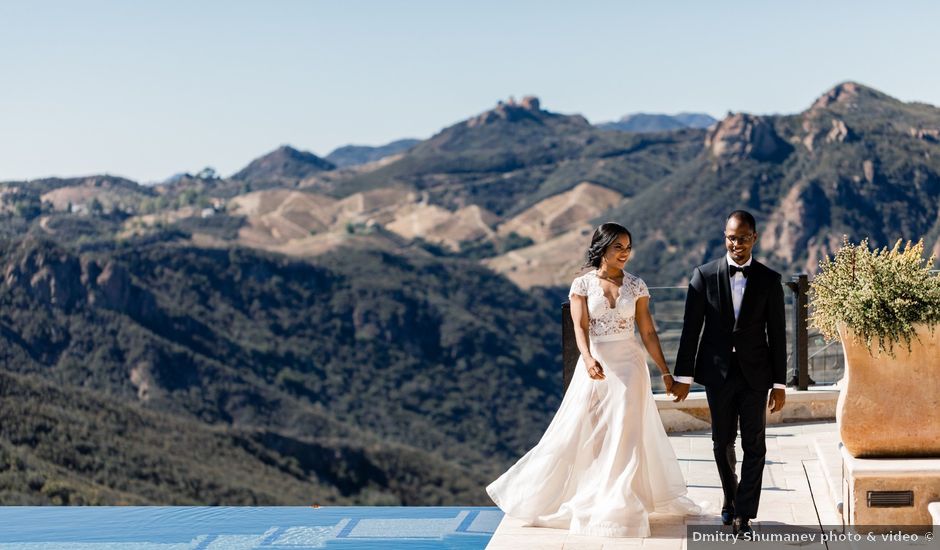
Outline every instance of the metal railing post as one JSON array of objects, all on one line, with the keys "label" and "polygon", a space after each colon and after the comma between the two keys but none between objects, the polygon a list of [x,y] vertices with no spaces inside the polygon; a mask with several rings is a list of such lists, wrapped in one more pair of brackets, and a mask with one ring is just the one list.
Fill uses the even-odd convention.
[{"label": "metal railing post", "polygon": [[810,383],[809,371],[808,306],[808,275],[804,273],[792,275],[792,280],[786,284],[794,294],[793,323],[794,340],[792,350],[796,368],[795,377],[789,381],[788,385],[795,386],[801,391],[807,390]]}]

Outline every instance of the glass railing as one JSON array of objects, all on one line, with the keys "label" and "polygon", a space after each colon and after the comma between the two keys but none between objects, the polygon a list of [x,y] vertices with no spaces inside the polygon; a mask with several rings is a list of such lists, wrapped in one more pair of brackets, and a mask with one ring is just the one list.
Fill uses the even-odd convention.
[{"label": "glass railing", "polygon": [[[687,286],[663,286],[649,288],[651,296],[650,305],[668,367],[673,370],[681,334]],[[810,386],[834,385],[843,377],[845,365],[842,343],[835,341],[827,342],[817,329],[809,326],[807,330],[807,372]],[[794,353],[796,340],[794,312],[795,294],[788,284],[784,282],[787,340],[788,385],[795,386],[798,380],[797,363]],[[573,343],[570,321],[566,318],[569,343],[565,342],[564,359],[566,380],[570,379],[574,363],[577,359],[577,350]],[[648,363],[652,388],[655,393],[663,393],[665,389],[658,369],[649,357]],[[701,386],[694,384],[692,390],[705,390]],[[940,270],[932,270],[933,274],[940,275]],[[563,307],[563,318],[569,314]]]},{"label": "glass railing", "polygon": [[[651,298],[650,303],[651,311],[657,327],[661,344],[668,364],[673,370],[682,329],[684,308],[687,286],[670,286],[666,287],[650,287]],[[808,333],[809,353],[809,373],[812,385],[820,385],[833,384],[841,379],[844,368],[844,362],[841,344],[837,342],[826,342],[817,330],[810,328]],[[786,315],[788,372],[787,377],[788,382],[797,379],[796,364],[793,357],[794,329],[794,319],[793,292],[784,284],[784,288]],[[654,392],[661,393],[665,391],[658,369],[649,358],[651,382]],[[705,389],[696,384],[692,391]]]}]

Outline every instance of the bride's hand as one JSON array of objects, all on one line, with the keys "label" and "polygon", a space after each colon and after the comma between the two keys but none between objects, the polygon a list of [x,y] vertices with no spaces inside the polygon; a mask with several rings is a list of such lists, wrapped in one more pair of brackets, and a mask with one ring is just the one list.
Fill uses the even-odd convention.
[{"label": "bride's hand", "polygon": [[671,394],[672,387],[674,382],[673,376],[669,374],[665,374],[661,376],[665,386],[665,390],[666,394]]},{"label": "bride's hand", "polygon": [[591,358],[591,359],[585,361],[585,366],[586,366],[589,377],[595,380],[604,380],[605,376],[602,368],[596,359]]}]

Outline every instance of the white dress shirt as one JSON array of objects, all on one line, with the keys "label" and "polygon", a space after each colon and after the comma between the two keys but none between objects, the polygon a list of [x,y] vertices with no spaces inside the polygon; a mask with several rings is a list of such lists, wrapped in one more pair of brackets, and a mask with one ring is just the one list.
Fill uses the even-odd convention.
[{"label": "white dress shirt", "polygon": [[[737,321],[740,313],[740,309],[747,283],[747,279],[742,272],[738,271],[734,276],[730,277],[730,283],[735,321]],[[733,261],[729,253],[726,257],[729,266],[742,267],[749,267],[752,263],[754,257],[750,257],[744,264],[740,265]]]},{"label": "white dress shirt", "polygon": [[[738,271],[734,276],[730,277],[730,283],[734,316],[736,321],[739,316],[745,290],[747,283],[747,279],[742,272]],[[753,255],[743,264],[739,265],[731,258],[730,254],[726,254],[726,260],[729,266],[742,267],[746,267],[750,266],[753,260]],[[676,382],[687,384],[691,384],[694,377],[684,376],[673,377]],[[786,389],[785,384],[774,383],[774,389]],[[732,352],[736,351],[733,347]]]}]

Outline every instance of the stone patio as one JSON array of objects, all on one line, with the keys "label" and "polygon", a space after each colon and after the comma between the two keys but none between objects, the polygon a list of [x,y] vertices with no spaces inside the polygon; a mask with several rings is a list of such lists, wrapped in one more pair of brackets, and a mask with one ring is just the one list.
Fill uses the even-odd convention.
[{"label": "stone patio", "polygon": [[[762,526],[778,525],[823,526],[842,526],[842,518],[835,506],[827,478],[825,461],[821,461],[817,452],[817,442],[838,442],[838,432],[835,422],[767,425],[767,463],[765,467],[759,517],[751,523],[759,533]],[[642,548],[678,550],[687,548],[686,525],[720,525],[719,513],[721,497],[720,484],[713,458],[710,433],[706,431],[669,434],[688,484],[690,497],[697,501],[709,501],[712,509],[710,515],[692,518],[654,514],[651,519],[652,538],[605,538],[571,535],[563,530],[527,527],[514,518],[504,517],[486,549],[493,550],[605,550]],[[742,455],[739,439],[737,455],[740,463]],[[827,477],[840,476],[838,470]]]}]

